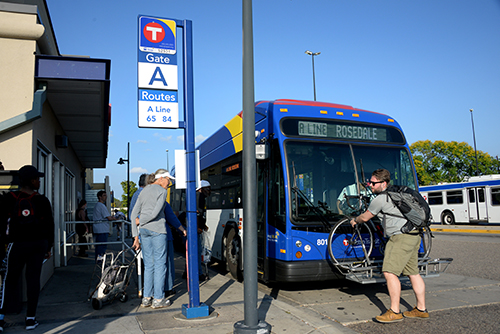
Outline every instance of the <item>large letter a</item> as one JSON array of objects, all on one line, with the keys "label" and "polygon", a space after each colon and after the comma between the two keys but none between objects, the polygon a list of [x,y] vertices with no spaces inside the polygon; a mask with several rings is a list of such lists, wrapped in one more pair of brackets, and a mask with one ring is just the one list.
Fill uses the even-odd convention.
[{"label": "large letter a", "polygon": [[[164,86],[168,86],[166,81],[160,68],[161,67],[156,67],[156,68],[151,79],[149,83],[149,85],[151,85],[155,82],[153,81],[160,81],[162,82]],[[158,74],[159,78],[156,78]]]}]

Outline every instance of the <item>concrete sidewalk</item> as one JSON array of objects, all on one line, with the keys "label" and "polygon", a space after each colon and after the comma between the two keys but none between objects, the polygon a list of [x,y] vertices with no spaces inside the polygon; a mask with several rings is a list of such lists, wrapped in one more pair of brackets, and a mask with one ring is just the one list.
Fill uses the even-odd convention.
[{"label": "concrete sidewalk", "polygon": [[[200,300],[210,307],[210,316],[205,319],[185,320],[181,313],[182,305],[189,302],[186,280],[181,278],[184,268],[185,258],[176,253],[175,258],[176,272],[175,289],[177,293],[171,299],[173,303],[171,307],[156,310],[138,307],[141,301],[138,295],[136,270],[127,289],[128,301],[122,303],[117,299],[95,311],[88,300],[88,294],[98,285],[95,278],[91,283],[94,267],[93,252],[89,252],[89,258],[70,258],[67,267],[57,268],[53,276],[41,292],[37,315],[37,320],[40,324],[32,333],[115,333],[119,334],[132,333],[205,333],[209,330],[213,333],[233,333],[233,327],[236,322],[244,319],[243,284],[210,270],[210,279],[200,284]],[[311,310],[292,306],[259,292],[258,297],[258,306],[259,318],[272,326],[272,333],[302,334],[307,333],[355,333],[337,322]],[[24,322],[25,306],[19,315],[7,315],[4,333],[26,332]]]}]

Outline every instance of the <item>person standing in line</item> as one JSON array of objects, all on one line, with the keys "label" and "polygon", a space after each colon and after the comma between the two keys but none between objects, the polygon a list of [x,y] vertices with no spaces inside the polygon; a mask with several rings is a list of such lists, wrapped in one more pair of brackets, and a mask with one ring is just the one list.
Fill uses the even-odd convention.
[{"label": "person standing in line", "polygon": [[[106,202],[107,196],[106,192],[101,190],[97,194],[98,201],[94,208],[93,217],[93,221],[101,221],[98,223],[94,223],[93,228],[93,233],[95,237],[95,242],[107,242],[110,229],[109,221],[113,221],[116,220],[115,217],[110,214],[105,204]],[[107,249],[106,243],[101,245],[96,245],[95,249],[96,259],[97,261],[101,261]]]},{"label": "person standing in line", "polygon": [[54,222],[51,205],[47,197],[38,193],[40,186],[40,178],[45,174],[39,172],[34,166],[26,165],[19,169],[20,191],[13,191],[4,195],[1,202],[0,216],[1,232],[5,231],[9,241],[6,258],[7,270],[3,278],[0,307],[0,332],[2,332],[5,324],[4,315],[14,303],[18,302],[19,283],[23,268],[26,264],[27,307],[26,318],[26,330],[31,330],[37,328],[36,313],[40,289],[40,277],[44,259],[50,258],[54,239]]},{"label": "person standing in line", "polygon": [[[377,195],[370,204],[367,211],[356,217],[351,220],[351,224],[353,227],[357,224],[364,223],[371,219],[377,214],[383,223],[386,236],[389,237],[385,250],[382,271],[386,280],[390,299],[391,307],[382,315],[376,316],[376,320],[383,323],[390,323],[403,320],[403,317],[414,318],[428,318],[429,314],[426,309],[425,300],[425,284],[419,273],[418,264],[418,252],[421,242],[421,238],[419,233],[402,233],[401,228],[406,224],[407,220],[399,217],[401,214],[399,210],[385,191],[390,183],[390,172],[385,169],[378,169],[373,172],[369,182],[368,183],[373,193]],[[409,277],[416,297],[417,304],[412,310],[401,313],[400,308],[401,284],[399,278],[401,274]]]},{"label": "person standing in line", "polygon": [[[117,209],[115,209],[114,212],[114,217],[117,221],[115,224],[115,225],[117,229],[117,239],[118,241],[121,240],[121,234],[122,224],[121,220],[126,220],[126,215]],[[119,221],[121,222],[118,222]]]},{"label": "person standing in line", "polygon": [[[79,203],[78,207],[76,211],[76,215],[75,220],[84,222],[89,221],[87,214],[87,203],[85,199],[82,199]],[[75,227],[75,231],[78,236],[78,243],[86,243],[88,242],[85,234],[89,232],[89,228],[87,223],[77,223]],[[88,257],[88,254],[85,252],[89,249],[87,245],[79,245],[79,251],[76,256],[83,257]]]},{"label": "person standing in line", "polygon": [[[208,278],[207,275],[203,274],[202,261],[202,233],[209,229],[206,223],[206,201],[207,197],[211,195],[211,184],[206,180],[201,180],[200,185],[196,190],[197,229],[198,249],[198,254],[199,264],[198,262],[199,281],[204,281]],[[187,270],[186,268],[183,274],[183,279],[187,279]],[[182,219],[186,220],[185,214]]]},{"label": "person standing in line", "polygon": [[134,239],[133,248],[137,250],[142,246],[142,250],[144,262],[144,289],[141,307],[162,308],[170,306],[170,300],[164,297],[164,291],[166,276],[167,240],[167,229],[164,210],[167,194],[167,189],[171,179],[175,179],[165,169],[160,169],[147,177],[154,181],[143,189],[138,198],[131,215],[131,221],[135,222],[138,217],[140,230],[136,224],[132,223],[132,235]]},{"label": "person standing in line", "polygon": [[147,184],[146,183],[147,173],[146,175],[145,173],[140,175],[138,183],[139,187],[135,192],[132,197],[130,203],[130,212],[132,212],[134,207],[141,192]]},{"label": "person standing in line", "polygon": [[167,201],[164,210],[166,221],[169,226],[167,226],[167,264],[166,262],[167,269],[165,285],[165,298],[176,294],[173,288],[175,279],[175,269],[174,254],[173,237],[172,232],[170,226],[171,226],[179,230],[182,234],[184,238],[187,236],[187,231],[186,231],[177,217],[174,213],[169,203]]}]

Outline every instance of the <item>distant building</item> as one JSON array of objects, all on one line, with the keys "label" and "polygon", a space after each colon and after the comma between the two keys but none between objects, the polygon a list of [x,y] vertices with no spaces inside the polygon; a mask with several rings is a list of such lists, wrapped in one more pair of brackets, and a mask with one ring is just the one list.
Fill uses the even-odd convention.
[{"label": "distant building", "polygon": [[[15,171],[27,164],[32,164],[45,173],[40,190],[52,203],[56,224],[54,257],[44,264],[44,278],[50,277],[54,267],[61,265],[61,258],[62,222],[73,220],[78,200],[86,196],[85,175],[87,169],[106,167],[111,110],[109,102],[110,76],[110,60],[85,57],[60,55],[46,0],[12,0],[0,2],[0,160],[6,170],[0,172],[11,176],[3,180],[14,180]],[[16,186],[7,181],[2,186],[4,191]]]}]

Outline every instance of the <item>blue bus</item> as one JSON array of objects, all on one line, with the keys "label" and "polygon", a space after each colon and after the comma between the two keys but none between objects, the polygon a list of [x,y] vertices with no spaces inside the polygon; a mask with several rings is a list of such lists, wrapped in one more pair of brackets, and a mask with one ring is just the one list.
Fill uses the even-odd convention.
[{"label": "blue bus", "polygon": [[[364,191],[360,185],[370,177],[373,170],[384,168],[390,171],[394,184],[405,185],[417,190],[417,179],[409,148],[401,128],[393,118],[383,114],[332,103],[280,99],[272,101],[260,101],[255,104],[255,126],[257,173],[256,177],[258,205],[258,278],[264,282],[275,281],[286,282],[319,281],[343,277],[330,261],[327,246],[327,239],[332,226],[356,209],[357,203],[350,202],[346,195],[352,196]],[[226,264],[233,277],[241,280],[243,265],[243,228],[244,222],[242,192],[242,113],[239,113],[199,146],[201,179],[211,182],[212,194],[207,200],[207,220],[209,240],[213,258]],[[174,195],[172,199],[174,209],[182,196]]]}]

